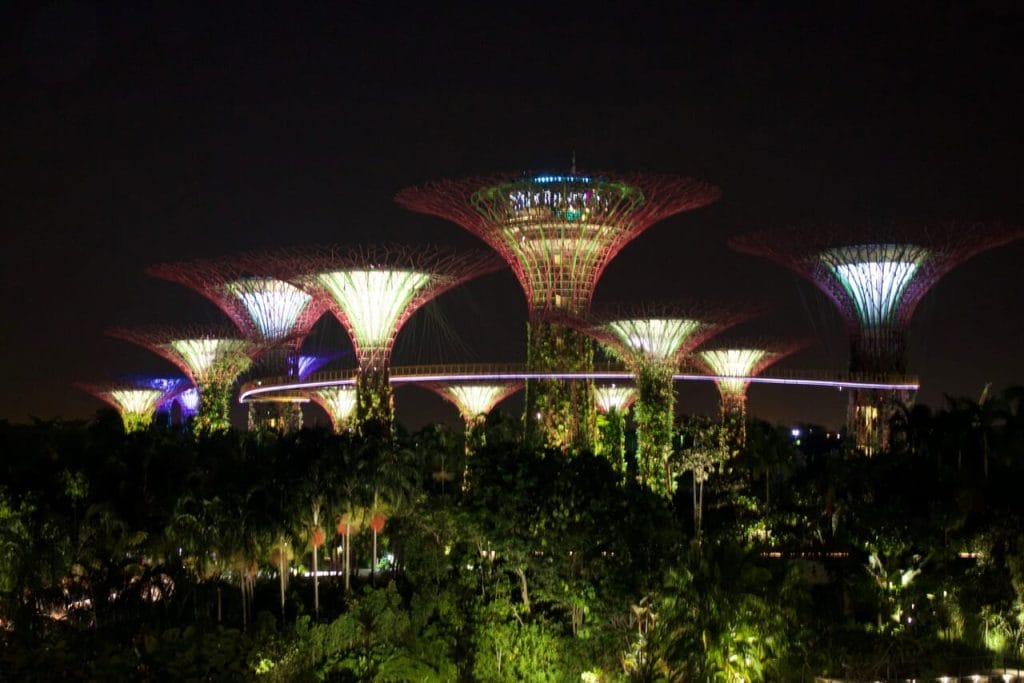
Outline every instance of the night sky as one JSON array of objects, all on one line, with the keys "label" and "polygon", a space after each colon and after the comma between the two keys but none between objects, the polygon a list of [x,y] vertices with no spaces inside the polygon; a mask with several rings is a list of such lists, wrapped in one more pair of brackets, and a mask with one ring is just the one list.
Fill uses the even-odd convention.
[{"label": "night sky", "polygon": [[[614,259],[597,288],[597,303],[697,298],[769,304],[773,312],[736,330],[741,335],[813,336],[818,342],[779,367],[844,370],[848,353],[839,316],[815,288],[776,264],[727,250],[726,238],[752,229],[810,223],[945,219],[1022,221],[1024,8],[1009,1],[972,3],[683,2],[586,4],[373,2],[285,3],[275,10],[255,3],[14,2],[0,8],[0,208],[3,320],[0,326],[0,419],[89,418],[101,404],[71,385],[125,373],[179,373],[145,350],[105,336],[104,329],[123,324],[219,322],[220,313],[194,292],[144,275],[147,264],[220,255],[266,246],[390,240],[482,247],[458,226],[402,210],[391,199],[399,188],[436,179],[510,170],[568,170],[574,151],[580,169],[645,170],[700,176],[723,188],[719,203],[656,224]],[[913,322],[910,367],[922,380],[921,401],[941,406],[944,394],[978,396],[983,387],[1024,383],[1024,293],[1019,274],[1024,242],[978,256],[943,279],[922,302]],[[415,316],[399,338],[394,362],[523,360],[526,304],[510,271],[473,281]],[[845,395],[833,390],[753,387],[751,412],[774,421],[842,422]],[[414,427],[431,420],[457,421],[456,410],[422,389],[398,390],[399,419]],[[679,385],[682,409],[711,413],[717,400],[713,385]],[[308,344],[322,350],[346,341],[334,321],[322,321]]]}]

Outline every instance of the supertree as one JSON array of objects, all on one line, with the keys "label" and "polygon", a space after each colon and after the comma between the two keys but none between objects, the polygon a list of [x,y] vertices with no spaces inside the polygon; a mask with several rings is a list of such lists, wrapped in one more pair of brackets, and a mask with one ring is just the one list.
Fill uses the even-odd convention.
[{"label": "supertree", "polygon": [[230,403],[233,384],[239,375],[250,367],[252,358],[259,350],[259,346],[252,341],[234,336],[231,330],[195,327],[181,328],[152,327],[139,329],[118,328],[108,331],[110,335],[145,347],[176,365],[191,379],[199,391],[199,408],[193,426],[197,431],[212,431],[228,429],[230,425]]},{"label": "supertree", "polygon": [[[395,199],[406,208],[451,220],[485,241],[508,262],[525,292],[529,311],[527,362],[531,371],[590,371],[593,364],[593,347],[588,338],[563,320],[587,315],[596,284],[608,263],[627,244],[654,223],[670,215],[707,205],[719,197],[719,189],[693,178],[637,173],[577,173],[574,168],[569,174],[507,174],[439,182],[400,191]],[[548,445],[568,449],[587,449],[593,446],[595,427],[593,384],[589,381],[566,382],[546,379],[527,381],[525,419],[527,437],[538,437]]]},{"label": "supertree", "polygon": [[465,452],[468,457],[485,444],[485,427],[486,417],[495,406],[506,398],[522,388],[523,382],[516,380],[500,382],[428,382],[422,384],[455,405],[465,423]]},{"label": "supertree", "polygon": [[356,407],[356,389],[351,386],[328,386],[313,390],[309,395],[310,399],[322,408],[327,413],[335,432],[341,432],[347,430]]},{"label": "supertree", "polygon": [[294,283],[325,303],[350,335],[359,367],[356,384],[357,400],[355,422],[359,430],[373,422],[388,433],[393,423],[393,399],[389,381],[388,367],[396,335],[411,315],[423,305],[458,284],[501,267],[500,260],[485,252],[473,251],[458,252],[438,247],[413,247],[390,244],[351,247],[330,246],[278,254],[272,259],[281,277]]},{"label": "supertree", "polygon": [[638,397],[634,412],[637,429],[637,448],[638,480],[659,494],[670,496],[673,490],[675,473],[671,459],[675,403],[673,376],[685,354],[725,328],[749,314],[701,305],[677,305],[645,305],[626,307],[592,316],[589,331],[611,353],[621,359],[634,374]]},{"label": "supertree", "polygon": [[626,415],[637,398],[637,393],[635,387],[612,385],[595,385],[595,400],[599,415],[597,419],[599,437],[596,450],[598,454],[608,458],[619,473],[625,477],[626,472],[625,457],[625,423]]},{"label": "supertree", "polygon": [[76,385],[80,389],[95,396],[109,404],[119,412],[127,433],[146,429],[151,423],[155,412],[171,393],[177,391],[177,384],[161,387],[144,380],[120,380],[100,383],[80,383]]},{"label": "supertree", "polygon": [[[923,296],[949,270],[978,253],[1007,243],[1024,235],[1020,227],[995,224],[941,222],[930,224],[867,225],[847,226],[825,225],[779,231],[761,231],[733,238],[729,245],[737,251],[769,258],[809,279],[833,301],[847,325],[851,345],[850,372],[865,377],[881,379],[906,374],[907,333],[912,315]],[[875,390],[852,390],[847,428],[854,433],[856,446],[869,455],[888,445],[888,420],[899,402],[911,399],[909,394]]]},{"label": "supertree", "polygon": [[[312,327],[325,311],[325,305],[294,285],[271,276],[270,265],[244,254],[239,256],[152,265],[146,270],[149,275],[189,287],[217,305],[247,338],[259,344],[263,350],[259,374],[284,375],[294,379],[299,377],[299,348]],[[301,410],[297,402],[253,401],[249,403],[249,426],[272,425],[292,430],[301,428]]]},{"label": "supertree", "polygon": [[809,345],[808,340],[772,341],[757,339],[749,339],[713,344],[694,352],[691,359],[695,365],[716,376],[715,383],[719,391],[722,426],[722,445],[732,454],[746,443],[746,395],[750,382],[748,378],[757,376],[764,370],[789,355]]}]

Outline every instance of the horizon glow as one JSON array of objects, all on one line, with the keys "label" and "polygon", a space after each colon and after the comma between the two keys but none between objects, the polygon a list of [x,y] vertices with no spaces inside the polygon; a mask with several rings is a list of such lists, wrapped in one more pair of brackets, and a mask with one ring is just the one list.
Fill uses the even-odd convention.
[{"label": "horizon glow", "polygon": [[283,281],[272,278],[249,278],[226,283],[226,289],[242,303],[254,324],[264,339],[273,341],[281,339],[291,334],[296,323],[312,299],[310,295],[295,286]]},{"label": "horizon glow", "polygon": [[353,341],[361,358],[368,356],[371,351],[387,349],[397,330],[399,323],[420,291],[431,283],[432,277],[430,273],[411,270],[388,269],[384,270],[342,270],[317,274],[316,279],[330,294],[345,316],[355,338]]},{"label": "horizon glow", "polygon": [[862,245],[828,250],[819,257],[833,273],[853,301],[859,319],[867,326],[876,326],[893,323],[907,289],[921,265],[929,258],[930,252],[926,249],[910,245],[881,244],[877,245]]}]

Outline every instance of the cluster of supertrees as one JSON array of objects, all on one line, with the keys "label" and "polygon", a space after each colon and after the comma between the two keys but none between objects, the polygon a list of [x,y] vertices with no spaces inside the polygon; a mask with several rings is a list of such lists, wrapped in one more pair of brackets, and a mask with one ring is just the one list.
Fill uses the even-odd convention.
[{"label": "cluster of supertrees", "polygon": [[[734,344],[714,343],[713,336],[759,311],[693,302],[592,307],[595,286],[613,256],[658,220],[714,202],[719,189],[694,178],[650,174],[576,173],[512,174],[439,182],[400,191],[395,199],[407,209],[448,219],[480,238],[497,253],[389,245],[250,252],[225,258],[152,266],[148,273],[193,288],[223,310],[236,329],[117,329],[111,334],[145,346],[176,364],[192,382],[114,383],[86,388],[118,407],[129,430],[144,426],[160,403],[173,401],[192,384],[200,395],[195,429],[226,429],[234,383],[253,366],[255,381],[291,385],[292,389],[262,394],[250,404],[250,422],[289,430],[301,426],[301,403],[313,401],[325,409],[335,428],[389,434],[395,417],[388,369],[396,335],[415,310],[452,287],[507,264],[518,278],[528,302],[527,372],[585,376],[593,371],[595,348],[602,348],[634,373],[633,386],[596,386],[592,379],[539,378],[525,381],[524,435],[532,442],[569,451],[588,449],[607,454],[623,471],[624,418],[634,401],[639,479],[659,492],[670,493],[675,400],[673,377],[683,367],[698,368],[716,377],[728,449],[743,445],[748,379],[804,345],[805,341],[757,339]],[[1015,227],[960,224],[877,228],[815,228],[753,234],[731,240],[735,250],[771,257],[807,276],[831,297],[850,326],[852,374],[875,379],[893,379],[906,373],[906,335],[914,308],[928,288],[961,260],[1022,235]],[[335,316],[350,336],[357,360],[354,387],[305,381],[329,358],[302,356],[302,344],[314,324],[327,311]],[[455,404],[467,424],[467,453],[481,445],[483,418],[495,404],[523,386],[519,381],[431,381],[427,386]],[[884,391],[851,391],[850,425],[862,450],[872,453],[884,442],[887,411],[906,396]]]}]

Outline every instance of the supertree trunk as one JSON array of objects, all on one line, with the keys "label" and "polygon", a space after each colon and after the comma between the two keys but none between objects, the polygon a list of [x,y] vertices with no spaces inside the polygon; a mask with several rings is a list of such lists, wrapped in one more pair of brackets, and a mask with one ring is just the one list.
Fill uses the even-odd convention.
[{"label": "supertree trunk", "polygon": [[637,427],[637,455],[639,480],[660,495],[671,496],[674,485],[674,477],[670,460],[672,448],[674,417],[674,393],[671,368],[647,365],[640,368],[636,375],[638,398],[634,411]]},{"label": "supertree trunk", "polygon": [[599,437],[598,446],[598,453],[607,458],[612,464],[616,472],[624,478],[626,474],[625,453],[625,415],[623,411],[613,408],[603,415],[597,417],[597,421]]},{"label": "supertree trunk", "polygon": [[721,445],[726,452],[733,455],[743,448],[746,442],[746,396],[745,389],[739,392],[725,390],[721,390],[721,413],[722,429],[720,433]]},{"label": "supertree trunk", "polygon": [[373,434],[391,436],[393,429],[394,413],[393,394],[389,380],[389,374],[385,366],[362,368],[356,380],[357,403],[356,408],[356,429],[362,434]]},{"label": "supertree trunk", "polygon": [[210,381],[202,384],[200,391],[199,409],[193,424],[193,429],[198,433],[204,432],[225,431],[231,428],[230,415],[230,403],[232,392],[233,382],[215,381]]},{"label": "supertree trunk", "polygon": [[[526,387],[525,431],[528,441],[538,441],[546,446],[574,452],[593,450],[596,432],[596,414],[592,380],[541,379],[528,381]],[[528,324],[528,353],[527,366],[530,371],[590,372],[593,367],[593,345],[589,338],[579,331],[558,323],[539,320]]]}]

